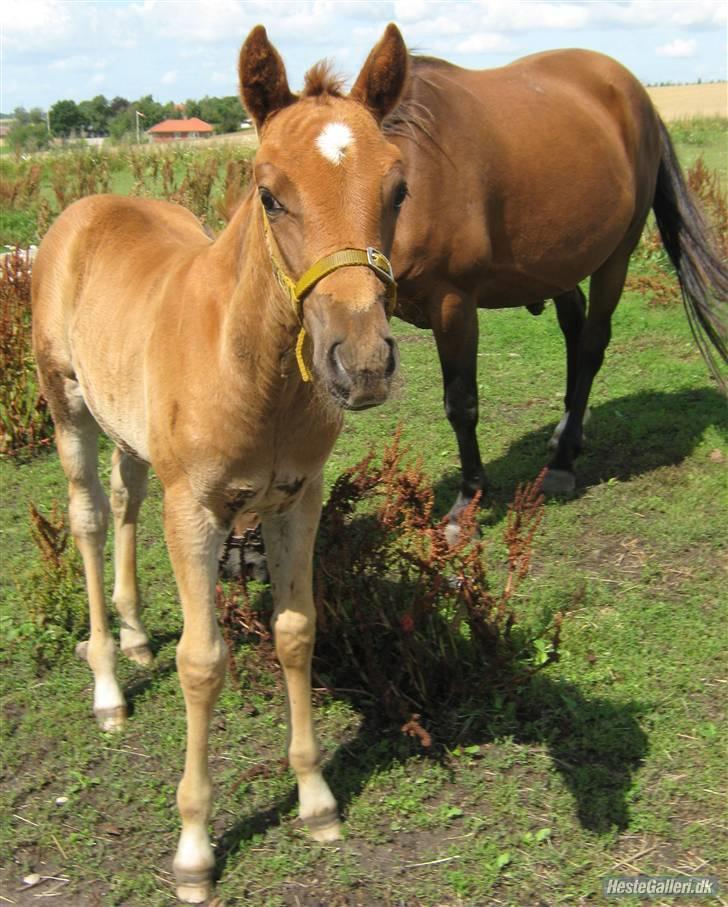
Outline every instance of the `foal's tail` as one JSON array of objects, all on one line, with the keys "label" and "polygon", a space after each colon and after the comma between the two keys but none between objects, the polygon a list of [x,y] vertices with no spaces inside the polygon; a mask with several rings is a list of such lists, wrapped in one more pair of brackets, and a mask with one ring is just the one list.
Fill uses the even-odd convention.
[{"label": "foal's tail", "polygon": [[728,363],[728,268],[713,247],[705,221],[687,186],[666,126],[659,120],[662,149],[653,208],[663,244],[677,272],[686,311],[693,335],[711,371],[724,391],[728,390],[713,351],[717,352],[724,363]]}]

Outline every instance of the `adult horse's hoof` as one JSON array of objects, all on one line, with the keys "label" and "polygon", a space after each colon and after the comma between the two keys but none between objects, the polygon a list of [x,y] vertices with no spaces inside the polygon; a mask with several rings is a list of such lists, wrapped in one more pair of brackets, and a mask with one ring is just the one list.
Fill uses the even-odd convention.
[{"label": "adult horse's hoof", "polygon": [[544,495],[552,497],[559,496],[571,496],[575,493],[576,483],[575,477],[573,473],[565,470],[553,469],[549,468],[546,473],[542,485],[542,490]]}]

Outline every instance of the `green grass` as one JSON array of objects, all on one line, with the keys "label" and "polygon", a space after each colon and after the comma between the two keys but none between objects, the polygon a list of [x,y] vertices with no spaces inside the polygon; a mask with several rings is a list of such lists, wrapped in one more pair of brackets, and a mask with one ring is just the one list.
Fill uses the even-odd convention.
[{"label": "green grass", "polygon": [[[435,732],[437,757],[420,751],[394,727],[387,734],[345,697],[315,694],[327,774],[345,816],[346,837],[338,847],[316,845],[297,824],[293,776],[279,765],[285,740],[283,700],[276,679],[223,690],[211,732],[211,758],[216,787],[213,828],[220,856],[219,896],[229,905],[459,905],[602,904],[601,880],[605,874],[713,874],[726,880],[725,779],[726,473],[728,430],[725,401],[706,374],[680,306],[652,306],[628,292],[615,314],[612,344],[594,388],[586,449],[578,464],[579,493],[573,500],[548,502],[529,578],[519,592],[530,609],[567,605],[561,658],[511,701],[493,700],[466,714],[467,730],[459,740]],[[162,537],[160,486],[153,478],[143,513],[139,549],[146,624],[155,638],[156,662],[148,671],[121,659],[120,676],[134,710],[125,732],[113,738],[98,733],[91,714],[91,674],[67,648],[40,672],[21,630],[38,561],[27,521],[29,500],[47,512],[54,499],[65,502],[65,483],[55,454],[45,452],[30,462],[0,462],[0,747],[0,894],[11,903],[30,904],[33,891],[53,893],[53,879],[27,893],[18,893],[21,878],[31,871],[70,880],[58,890],[57,905],[159,907],[172,903],[171,862],[178,833],[174,794],[183,761],[184,709],[174,666],[174,648],[182,623]],[[533,478],[546,460],[546,442],[561,413],[564,349],[551,305],[540,319],[520,310],[481,313],[479,438],[491,486],[481,528],[497,568],[505,510],[518,482]],[[458,487],[458,464],[452,435],[442,413],[439,367],[431,335],[395,321],[404,372],[402,388],[387,406],[349,417],[326,471],[327,484],[375,443],[381,447],[398,425],[432,477],[440,511],[445,513]],[[103,444],[103,475],[108,484],[110,445]]]}]

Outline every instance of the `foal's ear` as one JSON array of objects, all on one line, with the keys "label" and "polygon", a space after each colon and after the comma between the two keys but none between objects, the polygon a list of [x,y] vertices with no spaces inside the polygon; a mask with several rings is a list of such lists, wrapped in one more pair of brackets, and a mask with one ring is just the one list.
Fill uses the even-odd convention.
[{"label": "foal's ear", "polygon": [[254,120],[257,128],[260,129],[268,116],[296,101],[296,96],[290,91],[282,58],[269,41],[265,29],[262,25],[258,25],[250,33],[241,49],[238,66],[241,98],[244,107]]},{"label": "foal's ear", "polygon": [[405,43],[399,30],[394,24],[390,23],[387,27],[382,38],[370,53],[351,91],[351,97],[365,105],[380,122],[397,106],[407,79],[409,64],[409,57]]}]

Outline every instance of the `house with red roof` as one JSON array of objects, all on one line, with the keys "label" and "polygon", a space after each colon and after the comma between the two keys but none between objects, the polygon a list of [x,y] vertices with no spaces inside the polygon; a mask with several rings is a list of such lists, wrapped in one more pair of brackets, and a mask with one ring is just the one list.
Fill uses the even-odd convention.
[{"label": "house with red roof", "polygon": [[198,118],[194,117],[189,119],[171,119],[165,120],[148,129],[147,133],[154,142],[164,142],[174,140],[188,140],[211,136],[214,131],[214,127]]}]

